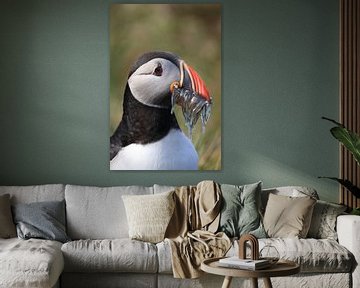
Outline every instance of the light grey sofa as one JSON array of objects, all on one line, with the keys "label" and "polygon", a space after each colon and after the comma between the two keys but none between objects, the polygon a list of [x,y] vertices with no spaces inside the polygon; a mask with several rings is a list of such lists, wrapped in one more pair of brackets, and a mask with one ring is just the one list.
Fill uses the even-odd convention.
[{"label": "light grey sofa", "polygon": [[[129,239],[127,220],[121,195],[136,194],[151,194],[169,191],[172,187],[155,185],[151,187],[136,186],[100,188],[96,187],[55,184],[57,185],[22,186],[0,186],[0,195],[10,194],[12,203],[26,203],[44,201],[65,200],[66,206],[67,234],[73,240],[64,244],[54,241],[34,239],[29,240],[11,239],[0,239],[0,288],[21,287],[73,287],[79,288],[104,287],[108,288],[115,287],[170,287],[221,287],[223,277],[207,274],[198,279],[174,279],[172,275],[170,246],[165,242],[154,244]],[[273,287],[360,287],[360,271],[356,263],[360,260],[360,217],[348,215],[338,216],[337,225],[339,242],[327,239],[260,239],[260,247],[267,244],[275,246],[282,257],[296,261],[301,264],[301,273],[290,277],[272,278]],[[292,191],[291,187],[274,189],[277,194],[291,195]],[[234,279],[233,288],[241,284],[248,288],[249,281],[242,279]],[[228,255],[236,255],[238,249],[236,241],[228,253]],[[269,190],[263,190],[263,202],[266,203],[266,196]],[[259,281],[261,287],[263,281]]]}]

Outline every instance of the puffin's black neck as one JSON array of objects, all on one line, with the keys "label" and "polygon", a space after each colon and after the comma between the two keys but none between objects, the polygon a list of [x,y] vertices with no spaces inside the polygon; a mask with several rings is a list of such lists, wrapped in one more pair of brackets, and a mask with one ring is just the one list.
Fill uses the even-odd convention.
[{"label": "puffin's black neck", "polygon": [[154,142],[166,136],[171,128],[180,129],[174,114],[171,113],[170,96],[169,96],[164,104],[169,109],[152,107],[143,104],[134,98],[128,85],[126,87],[123,102],[123,114],[122,119],[118,127],[110,139],[111,148],[111,154],[115,154],[110,158],[114,157],[121,148],[133,143],[144,144]]}]

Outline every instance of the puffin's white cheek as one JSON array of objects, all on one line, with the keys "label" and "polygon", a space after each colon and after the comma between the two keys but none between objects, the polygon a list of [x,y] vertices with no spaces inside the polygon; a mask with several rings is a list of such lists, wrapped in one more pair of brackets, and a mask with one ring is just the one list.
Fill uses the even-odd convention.
[{"label": "puffin's white cheek", "polygon": [[130,89],[134,97],[140,102],[146,105],[153,106],[160,102],[165,95],[167,95],[170,86],[161,79],[161,77],[157,77],[152,75],[135,75],[130,77],[128,81]]}]

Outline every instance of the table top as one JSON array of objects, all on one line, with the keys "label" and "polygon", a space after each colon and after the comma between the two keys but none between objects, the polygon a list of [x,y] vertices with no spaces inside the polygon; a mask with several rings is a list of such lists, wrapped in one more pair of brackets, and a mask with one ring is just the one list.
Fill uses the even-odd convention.
[{"label": "table top", "polygon": [[280,260],[275,264],[268,268],[259,270],[249,270],[234,268],[225,267],[219,266],[218,260],[224,257],[214,258],[204,260],[201,265],[201,270],[202,270],[208,273],[225,276],[251,278],[274,277],[285,276],[292,275],[300,272],[300,266],[294,262],[287,260]]}]

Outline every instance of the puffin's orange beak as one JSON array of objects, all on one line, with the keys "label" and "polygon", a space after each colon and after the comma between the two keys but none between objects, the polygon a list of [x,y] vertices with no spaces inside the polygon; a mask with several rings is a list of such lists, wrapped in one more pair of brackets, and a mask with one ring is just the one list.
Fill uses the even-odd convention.
[{"label": "puffin's orange beak", "polygon": [[[181,59],[180,64],[181,77],[180,82],[180,88],[185,87],[185,88],[189,88],[200,96],[202,97],[210,103],[211,103],[211,97],[206,86],[204,81],[194,69],[183,61]],[[190,86],[191,87],[186,87],[186,86]]]}]

